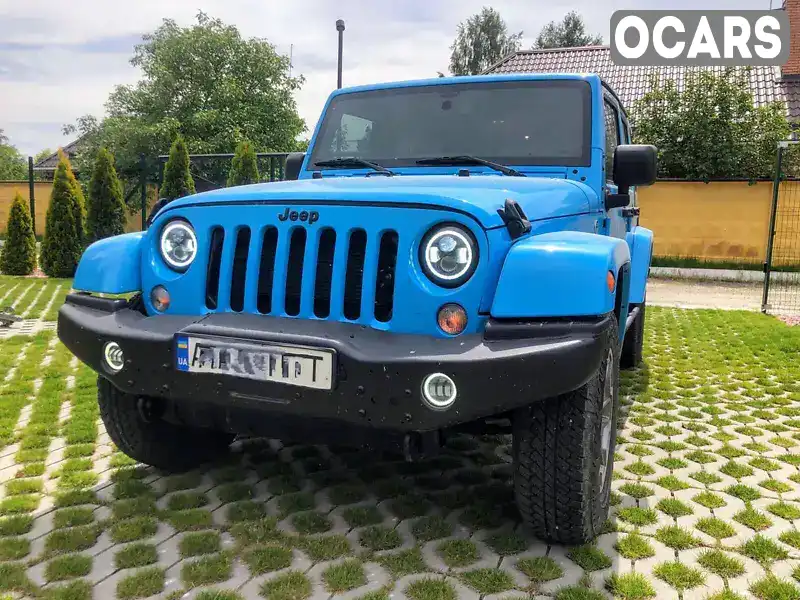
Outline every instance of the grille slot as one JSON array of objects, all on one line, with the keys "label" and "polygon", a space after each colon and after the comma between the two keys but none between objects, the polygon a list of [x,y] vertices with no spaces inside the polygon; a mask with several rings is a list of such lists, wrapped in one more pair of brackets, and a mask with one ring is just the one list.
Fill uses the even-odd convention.
[{"label": "grille slot", "polygon": [[302,282],[302,276],[307,235],[305,228],[297,228],[292,231],[290,240],[285,289],[285,311],[287,315],[296,316],[300,314]]},{"label": "grille slot", "polygon": [[376,280],[374,311],[375,319],[381,322],[387,322],[391,320],[393,309],[394,288],[398,246],[398,234],[393,231],[387,231],[381,236],[378,261],[378,270]]},{"label": "grille slot", "polygon": [[343,310],[345,318],[356,321],[361,315],[361,303],[363,282],[365,255],[367,240],[366,232],[362,229],[356,229],[351,232],[348,248]]},{"label": "grille slot", "polygon": [[[399,241],[398,232],[391,230],[372,235],[360,228],[353,229],[344,237],[332,227],[325,227],[319,232],[298,226],[282,231],[274,226],[265,227],[262,234],[255,233],[248,224],[229,228],[215,227],[211,229],[205,287],[206,305],[210,311],[229,310],[233,312],[256,311],[260,314],[271,314],[354,321],[374,319],[383,323],[390,322],[393,316]],[[248,269],[259,271],[249,274],[250,281],[248,285]]]},{"label": "grille slot", "polygon": [[219,284],[221,263],[223,250],[224,236],[224,230],[220,227],[215,227],[212,231],[210,239],[210,247],[209,258],[206,276],[206,307],[214,311],[218,306]]},{"label": "grille slot", "polygon": [[336,231],[330,228],[325,228],[322,232],[320,236],[315,276],[314,295],[314,301],[313,308],[315,316],[319,318],[326,318],[330,316],[331,293],[336,239]]},{"label": "grille slot", "polygon": [[272,311],[272,300],[273,280],[278,239],[278,230],[274,227],[269,227],[264,231],[264,235],[260,260],[257,293],[257,309],[260,313],[267,314]]},{"label": "grille slot", "polygon": [[230,301],[231,309],[236,312],[242,312],[244,305],[246,271],[249,249],[251,235],[250,228],[245,226],[239,229],[237,235],[233,262],[231,282],[231,294]]}]

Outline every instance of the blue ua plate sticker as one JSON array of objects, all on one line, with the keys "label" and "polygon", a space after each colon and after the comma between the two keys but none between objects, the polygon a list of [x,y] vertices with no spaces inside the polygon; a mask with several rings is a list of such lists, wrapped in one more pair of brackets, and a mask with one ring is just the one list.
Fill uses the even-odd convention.
[{"label": "blue ua plate sticker", "polygon": [[176,353],[177,361],[176,365],[178,370],[185,371],[189,371],[189,342],[188,337],[182,336],[176,336]]}]

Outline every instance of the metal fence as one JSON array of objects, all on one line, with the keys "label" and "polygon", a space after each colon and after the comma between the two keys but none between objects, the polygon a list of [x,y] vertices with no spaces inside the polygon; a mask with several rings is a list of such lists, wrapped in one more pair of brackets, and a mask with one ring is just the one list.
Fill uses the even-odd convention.
[{"label": "metal fence", "polygon": [[800,315],[800,237],[797,233],[800,229],[800,180],[788,174],[800,161],[800,141],[788,141],[779,143],[777,155],[772,204],[766,254],[762,307],[762,311],[775,314],[792,315]]},{"label": "metal fence", "polygon": [[[221,153],[217,154],[189,154],[190,172],[195,183],[196,191],[201,192],[226,187],[232,159],[235,155],[231,153]],[[141,228],[145,229],[148,210],[148,186],[152,184],[160,185],[163,176],[164,166],[168,159],[169,155],[161,155],[153,159],[141,154],[140,159],[140,177],[137,185],[126,192],[126,203],[130,200],[133,194],[138,192],[141,209]],[[261,181],[266,182],[282,181],[285,177],[284,166],[288,153],[256,153],[257,165]]]}]

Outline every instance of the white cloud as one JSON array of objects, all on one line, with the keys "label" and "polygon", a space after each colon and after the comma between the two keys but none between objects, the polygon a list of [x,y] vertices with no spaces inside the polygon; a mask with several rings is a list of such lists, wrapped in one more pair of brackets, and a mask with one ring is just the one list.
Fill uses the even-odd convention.
[{"label": "white cloud", "polygon": [[[172,18],[182,24],[190,24],[198,9],[239,27],[243,35],[267,38],[286,55],[293,45],[294,72],[305,75],[307,81],[297,96],[299,110],[311,131],[328,94],[336,86],[336,18],[346,19],[344,84],[349,85],[404,79],[435,77],[437,71],[447,71],[449,50],[458,22],[479,11],[486,0],[397,0],[390,2],[359,0],[296,0],[289,2],[274,0],[139,0],[130,6],[106,0],[73,0],[65,10],[53,10],[53,2],[0,0],[0,127],[25,154],[66,143],[59,128],[86,113],[101,115],[106,98],[116,84],[135,82],[139,74],[127,63],[139,35],[157,28],[163,18]],[[544,5],[527,0],[496,0],[490,4],[501,12],[512,31],[525,31],[524,45],[529,47],[542,25],[574,9],[583,14],[591,31],[608,38],[609,19],[613,10],[625,8],[696,8],[690,0],[650,0],[598,2],[554,0]],[[764,8],[762,0],[705,0],[703,8]]]}]

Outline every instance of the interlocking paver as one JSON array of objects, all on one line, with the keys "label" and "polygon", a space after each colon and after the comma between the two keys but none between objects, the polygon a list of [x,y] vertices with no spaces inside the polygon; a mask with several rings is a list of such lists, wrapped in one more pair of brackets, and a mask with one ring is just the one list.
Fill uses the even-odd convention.
[{"label": "interlocking paver", "polygon": [[[12,400],[0,426],[8,431],[0,453],[0,551],[14,557],[3,564],[20,564],[34,586],[54,586],[84,580],[95,586],[95,599],[142,593],[195,595],[202,589],[238,590],[245,598],[261,598],[261,586],[277,577],[326,600],[333,595],[322,575],[330,565],[350,564],[353,580],[333,597],[355,600],[368,592],[386,592],[403,599],[408,586],[421,579],[455,590],[458,598],[479,598],[479,587],[489,600],[552,596],[565,587],[589,585],[602,593],[610,576],[622,585],[641,575],[658,598],[704,598],[727,588],[748,598],[770,573],[792,586],[800,559],[800,406],[800,332],[761,315],[656,309],[648,311],[645,366],[621,375],[621,410],[610,523],[594,548],[578,552],[526,537],[513,510],[509,436],[454,436],[440,457],[409,464],[397,457],[319,446],[286,446],[275,440],[238,440],[229,461],[184,475],[168,475],[140,467],[116,451],[98,419],[93,373],[75,361],[50,333],[7,339],[0,347],[0,392]],[[0,574],[0,588],[19,589],[19,566]],[[270,548],[290,548],[292,565],[272,561]],[[126,559],[142,566],[118,569],[118,553],[129,548]],[[245,561],[258,555],[262,571],[252,572]],[[193,551],[182,540],[210,531],[220,536],[193,537]]]}]

